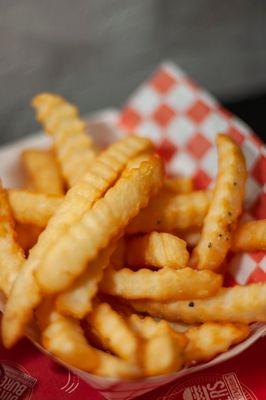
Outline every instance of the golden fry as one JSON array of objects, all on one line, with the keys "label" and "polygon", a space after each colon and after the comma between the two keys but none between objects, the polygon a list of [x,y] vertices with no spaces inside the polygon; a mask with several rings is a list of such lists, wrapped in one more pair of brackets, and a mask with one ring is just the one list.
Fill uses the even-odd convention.
[{"label": "golden fry", "polygon": [[171,321],[183,321],[189,324],[205,322],[231,322],[248,324],[259,321],[266,322],[266,283],[257,283],[244,286],[237,286],[230,288],[221,288],[219,292],[213,297],[203,299],[184,301],[175,301],[166,303],[162,303],[153,301],[131,301],[130,303],[138,312],[146,312],[155,317],[164,318]]},{"label": "golden fry", "polygon": [[160,375],[167,374],[176,371],[180,370],[183,362],[182,353],[177,345],[175,338],[170,335],[162,335],[160,336],[155,336],[149,339],[146,343],[143,354],[144,362],[144,368],[146,376]]},{"label": "golden fry", "polygon": [[128,318],[130,325],[135,331],[138,335],[147,340],[148,340],[152,337],[166,334],[170,334],[177,339],[183,347],[187,344],[187,340],[185,339],[184,335],[176,334],[179,333],[172,329],[171,325],[168,321],[164,320],[156,320],[149,316],[141,316],[133,312]]},{"label": "golden fry", "polygon": [[90,372],[92,373],[101,376],[120,379],[133,379],[140,378],[143,374],[143,372],[139,366],[135,364],[126,361],[120,358],[104,352],[100,350],[94,349],[95,352],[98,358],[98,365]]},{"label": "golden fry", "polygon": [[74,185],[90,168],[95,158],[92,142],[91,138],[87,135],[85,122],[81,120],[77,108],[69,103],[60,96],[49,93],[43,93],[38,95],[33,99],[32,104],[36,111],[38,121],[43,124],[47,133],[53,136],[55,152],[62,170],[63,175],[70,187]]},{"label": "golden fry", "polygon": [[179,370],[182,366],[184,360],[183,355],[184,349],[187,343],[185,336],[174,332],[166,321],[156,321],[149,317],[142,318],[135,314],[134,314],[129,317],[129,322],[131,326],[136,332],[137,334],[145,340],[142,357],[145,375],[149,376],[156,375],[160,375]]},{"label": "golden fry", "polygon": [[[115,181],[130,159],[145,151],[151,147],[151,143],[147,139],[138,137],[131,135],[117,142],[101,153],[92,166],[89,172],[72,188],[68,191],[61,204],[53,215],[44,231],[40,235],[37,243],[32,249],[28,258],[24,264],[14,285],[6,305],[5,312],[2,322],[2,335],[3,341],[6,347],[12,346],[23,334],[25,326],[32,316],[32,310],[37,307],[42,298],[41,292],[33,274],[40,262],[46,255],[50,247],[54,245],[63,234],[75,221],[79,220],[86,211],[90,209],[94,202],[102,196]],[[19,299],[23,298],[23,302]]]},{"label": "golden fry", "polygon": [[53,320],[49,323],[42,333],[42,343],[45,348],[55,356],[67,363],[75,367],[89,372],[98,365],[97,355],[93,348],[88,344],[78,321],[68,317],[68,318],[54,312]]},{"label": "golden fry", "polygon": [[217,323],[209,322],[196,327],[191,327],[184,333],[188,340],[188,345],[186,346],[184,356],[187,364],[193,364],[201,362],[206,362],[213,358],[217,355],[225,352],[232,346],[246,339],[249,334],[249,329],[248,325],[227,323]]},{"label": "golden fry", "polygon": [[211,203],[209,209],[208,213],[204,221],[202,233],[199,242],[193,251],[191,261],[191,266],[201,269],[215,269],[219,268],[225,257],[230,247],[231,239],[231,232],[235,229],[237,220],[242,210],[244,195],[245,183],[247,175],[244,157],[240,149],[232,139],[225,135],[218,135],[217,139],[218,153],[218,174]]},{"label": "golden fry", "polygon": [[[194,222],[201,224],[202,223],[209,204],[209,192],[199,191],[187,195],[163,194],[163,197],[169,199],[169,203],[165,205],[165,210],[163,204],[160,206],[158,214],[163,219],[155,221],[155,217],[148,212],[143,223],[148,222],[149,217],[154,219],[149,221],[150,226],[146,225],[142,225],[142,222],[138,222],[138,215],[127,228],[127,233],[139,233],[152,232],[153,230],[160,231],[175,232],[185,240],[187,239],[186,232],[197,231],[197,229],[189,229],[190,226],[193,226]],[[62,201],[62,197],[47,196],[23,190],[13,190],[9,190],[10,196],[15,217],[19,220],[35,221],[44,228],[53,214],[57,209],[59,205]],[[187,219],[186,215],[188,208],[191,208],[193,202],[193,215]],[[141,211],[139,215],[141,215],[151,206],[148,206],[145,210]],[[157,198],[162,199],[161,192]],[[151,200],[150,204],[154,203],[155,199]],[[18,200],[23,201],[21,206]],[[162,222],[163,227],[159,226]],[[174,220],[171,221],[171,215]],[[185,207],[183,211],[181,207]],[[188,239],[189,243],[192,241]]]},{"label": "golden fry", "polygon": [[235,252],[242,251],[256,251],[260,250],[265,251],[266,249],[266,219],[260,220],[247,222],[240,225],[233,234],[232,237],[231,250]]},{"label": "golden fry", "polygon": [[114,187],[109,190],[102,199],[98,200],[95,204],[80,220],[75,223],[51,246],[48,254],[44,255],[36,272],[36,276],[39,284],[43,291],[52,294],[66,289],[84,270],[88,262],[92,261],[97,256],[98,252],[108,244],[108,242],[120,234],[129,221],[146,205],[149,199],[161,186],[163,177],[161,160],[157,157],[151,157],[149,161],[142,163],[139,168],[133,168],[123,177],[118,180]]},{"label": "golden fry", "polygon": [[155,231],[166,232],[177,232],[195,227],[199,227],[202,225],[204,218],[207,213],[211,197],[211,192],[205,191],[197,191],[185,194],[176,194],[171,192],[161,191],[158,196],[151,200],[148,206],[137,215],[127,228],[126,231],[129,234],[143,233]]},{"label": "golden fry", "polygon": [[38,308],[37,315],[38,322],[42,332],[42,344],[47,350],[64,362],[78,368],[98,375],[116,378],[134,379],[141,375],[141,371],[139,367],[112,355],[108,354],[93,347],[88,343],[78,321],[72,318],[62,316],[54,310],[52,301],[47,300]]},{"label": "golden fry", "polygon": [[113,246],[110,245],[108,248],[103,250],[94,261],[89,264],[86,270],[74,283],[69,289],[57,296],[56,301],[56,308],[60,313],[81,319],[92,310],[92,301],[97,292],[99,283],[102,278],[104,268],[106,268],[109,263],[110,255],[113,250]]},{"label": "golden fry", "polygon": [[193,179],[189,177],[178,177],[174,178],[166,178],[163,186],[163,190],[168,190],[174,193],[179,194],[189,193],[193,191],[194,190],[193,183]]},{"label": "golden fry", "polygon": [[139,168],[142,162],[145,162],[149,160],[151,155],[152,155],[151,149],[148,149],[148,151],[146,151],[129,160],[128,164],[127,162],[127,167],[123,172],[124,176],[133,168]]},{"label": "golden fry", "polygon": [[225,322],[208,322],[198,325],[190,325],[179,322],[169,322],[172,329],[179,333],[183,332],[188,341],[188,343],[185,349],[184,354],[185,363],[188,365],[193,365],[200,362],[206,362],[213,358],[217,355],[225,352],[232,346],[246,339],[250,331],[248,325],[240,324],[236,324]]},{"label": "golden fry", "polygon": [[6,191],[2,188],[0,182],[0,288],[4,293],[7,297],[9,294],[12,286],[14,282],[24,260],[24,255],[22,250],[17,244],[15,240],[14,222],[12,216],[11,210],[9,205],[8,198]]},{"label": "golden fry", "polygon": [[138,363],[140,354],[140,347],[141,343],[139,338],[130,327],[124,318],[107,303],[103,303],[99,304],[96,304],[91,313],[87,315],[87,319],[93,332],[103,345],[105,348],[123,359],[134,363]]},{"label": "golden fry", "polygon": [[47,225],[48,221],[62,203],[64,197],[54,196],[50,196],[45,194],[39,193],[34,193],[27,191],[23,190],[10,189],[8,192],[8,197],[12,212],[16,221],[22,224],[31,224],[43,228]]},{"label": "golden fry", "polygon": [[150,266],[161,268],[165,267],[176,268],[184,268],[188,264],[189,254],[186,248],[186,243],[181,239],[171,234],[165,233],[152,232],[152,233],[127,239],[125,253],[125,259],[126,265],[135,267]]},{"label": "golden fry", "polygon": [[163,301],[176,300],[181,300],[193,298],[202,298],[214,295],[220,289],[222,282],[222,277],[210,271],[197,271],[190,268],[185,268],[177,270],[170,268],[164,268],[157,271],[152,271],[148,269],[142,269],[135,271],[125,268],[117,271],[109,268],[104,273],[103,279],[100,284],[100,291],[106,294],[120,296],[127,299],[150,299]]},{"label": "golden fry", "polygon": [[29,149],[23,151],[21,157],[22,163],[27,175],[29,180],[30,188],[42,193],[49,195],[58,195],[56,196],[64,195],[64,186],[63,181],[59,167],[55,158],[51,151],[35,149]]}]

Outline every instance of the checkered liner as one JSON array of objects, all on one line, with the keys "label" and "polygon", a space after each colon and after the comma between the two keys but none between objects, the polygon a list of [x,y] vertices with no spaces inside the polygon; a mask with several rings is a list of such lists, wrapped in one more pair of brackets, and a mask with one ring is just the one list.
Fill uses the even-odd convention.
[{"label": "checkered liner", "polygon": [[[213,183],[217,170],[217,153],[215,145],[216,133],[223,132],[234,138],[241,147],[245,155],[249,176],[246,188],[245,211],[244,220],[266,218],[266,151],[264,145],[246,124],[223,108],[213,97],[197,85],[179,68],[169,63],[164,63],[155,73],[148,82],[146,82],[133,94],[120,114],[119,125],[125,133],[135,131],[140,135],[151,138],[156,145],[159,152],[166,162],[166,168],[169,175],[177,174],[193,176],[196,188],[209,188]],[[266,261],[265,252],[258,252],[233,255],[228,255],[228,274],[226,278],[227,284],[244,284],[261,281],[266,281]]]}]

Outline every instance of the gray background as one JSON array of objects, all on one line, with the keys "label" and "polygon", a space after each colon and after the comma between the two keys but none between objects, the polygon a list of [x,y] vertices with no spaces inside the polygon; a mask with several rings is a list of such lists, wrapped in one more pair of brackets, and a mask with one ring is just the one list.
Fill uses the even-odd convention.
[{"label": "gray background", "polygon": [[77,104],[83,113],[110,106],[120,106],[136,86],[147,77],[160,61],[166,58],[175,61],[222,101],[227,102],[266,92],[266,0],[235,0],[230,1],[204,0],[87,0],[0,0],[0,144],[30,133],[37,128],[29,104],[31,97],[39,91],[50,90],[61,93]]}]

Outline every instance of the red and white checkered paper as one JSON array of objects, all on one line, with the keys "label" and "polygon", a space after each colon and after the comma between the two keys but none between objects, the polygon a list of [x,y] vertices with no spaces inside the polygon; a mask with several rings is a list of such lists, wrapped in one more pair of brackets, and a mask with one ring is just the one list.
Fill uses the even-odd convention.
[{"label": "red and white checkered paper", "polygon": [[[90,130],[97,144],[106,144],[122,134],[134,132],[151,138],[156,144],[159,152],[165,160],[168,173],[193,176],[196,188],[205,188],[211,185],[215,176],[217,163],[214,142],[216,133],[224,132],[234,137],[241,146],[245,154],[250,176],[248,181],[245,218],[266,218],[266,197],[265,192],[266,170],[265,149],[260,141],[244,123],[223,109],[212,97],[193,82],[178,68],[170,64],[163,64],[150,80],[138,89],[118,115],[112,112],[101,114],[90,125]],[[19,343],[14,349],[6,350],[0,346],[0,362],[14,362],[39,381],[27,398],[39,400],[69,399],[82,400],[87,398],[98,400],[103,396],[108,399],[121,400],[130,399],[158,388],[150,394],[146,394],[143,399],[171,400],[204,399],[212,398],[212,393],[202,398],[202,391],[207,391],[212,387],[221,388],[221,397],[217,397],[217,391],[214,393],[219,400],[257,400],[266,399],[266,390],[263,377],[266,371],[264,359],[266,340],[262,339],[244,354],[240,354],[258,340],[266,331],[266,325],[253,324],[251,336],[244,342],[206,364],[193,367],[167,376],[144,379],[136,382],[129,382],[97,377],[72,368],[70,372],[57,365],[44,351],[40,353],[32,344],[25,340]],[[266,280],[266,258],[264,253],[259,252],[229,257],[228,283],[232,285],[236,282],[242,284]],[[22,148],[30,146],[45,147],[49,140],[44,135],[33,137],[0,149],[0,174],[7,186],[19,185],[18,157]],[[197,392],[201,397],[191,397]],[[249,374],[249,362],[252,367]]]},{"label": "red and white checkered paper", "polygon": [[[263,144],[249,127],[241,120],[224,109],[214,98],[195,83],[182,71],[177,67],[169,63],[164,63],[155,73],[150,80],[144,83],[131,97],[121,113],[119,123],[123,131],[130,132],[135,132],[140,135],[151,138],[157,146],[159,154],[165,159],[167,172],[171,175],[177,174],[193,176],[196,188],[203,189],[210,187],[215,179],[217,170],[217,150],[215,144],[215,138],[218,133],[223,132],[234,138],[241,147],[245,156],[249,175],[246,187],[245,212],[244,220],[266,218],[266,151]],[[261,281],[266,281],[266,261],[265,252],[239,254],[228,257],[228,267],[227,284],[246,284]]]}]

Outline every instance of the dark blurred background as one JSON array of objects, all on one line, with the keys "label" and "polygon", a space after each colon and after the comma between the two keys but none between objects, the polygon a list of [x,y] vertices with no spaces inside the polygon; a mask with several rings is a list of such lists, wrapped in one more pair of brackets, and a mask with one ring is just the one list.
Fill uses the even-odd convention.
[{"label": "dark blurred background", "polygon": [[174,0],[0,0],[0,143],[8,142],[28,134],[37,129],[29,103],[32,96],[40,91],[49,90],[61,93],[77,104],[84,113],[110,106],[119,107],[137,85],[147,78],[161,60],[170,59],[177,63],[217,97],[224,104],[240,116],[254,128],[262,138],[266,132],[266,0],[235,0],[231,1],[203,0],[178,1]]}]

